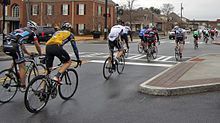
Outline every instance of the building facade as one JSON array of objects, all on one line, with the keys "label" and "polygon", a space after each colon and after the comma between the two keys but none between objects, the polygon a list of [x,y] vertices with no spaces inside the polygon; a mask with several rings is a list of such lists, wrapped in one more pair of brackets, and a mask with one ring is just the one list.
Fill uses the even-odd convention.
[{"label": "building facade", "polygon": [[[88,32],[95,31],[104,31],[104,25],[105,17],[103,16],[105,12],[105,0],[49,0],[28,0],[28,2],[25,0],[13,0],[9,6],[7,6],[7,13],[6,17],[7,23],[7,32],[9,32],[16,28],[25,27],[27,23],[28,20],[31,20],[35,22],[40,26],[50,26],[54,27],[56,26],[60,26],[62,23],[67,22],[71,23],[73,25],[73,29],[75,34],[84,34]],[[115,3],[110,0],[108,0],[108,3],[107,14],[112,15],[109,17],[107,17],[107,24],[109,28],[114,25],[116,21],[115,10]]]},{"label": "building facade", "polygon": [[194,29],[203,28],[208,28],[212,27],[220,29],[220,19],[218,19],[215,21],[201,20],[190,20],[188,21],[190,26],[190,28]]}]

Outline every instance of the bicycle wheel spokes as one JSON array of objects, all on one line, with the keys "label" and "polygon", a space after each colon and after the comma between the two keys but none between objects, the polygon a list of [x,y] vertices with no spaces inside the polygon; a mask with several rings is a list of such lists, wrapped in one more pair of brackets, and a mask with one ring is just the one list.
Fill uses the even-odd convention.
[{"label": "bicycle wheel spokes", "polygon": [[180,55],[179,48],[177,46],[175,49],[175,57],[176,61],[179,61],[180,59]]},{"label": "bicycle wheel spokes", "polygon": [[125,60],[123,55],[119,57],[118,62],[119,62],[117,66],[117,72],[120,74],[123,72],[125,64]]},{"label": "bicycle wheel spokes", "polygon": [[49,98],[49,94],[47,82],[46,81],[46,77],[42,75],[35,77],[29,84],[25,92],[24,103],[25,101],[25,106],[28,111],[32,113],[36,113],[38,112],[45,107],[47,103]]},{"label": "bicycle wheel spokes", "polygon": [[62,84],[63,85],[58,86],[58,88],[59,94],[62,99],[66,100],[72,97],[75,93],[77,89],[78,85],[78,76],[77,72],[73,69],[69,69],[61,76]]},{"label": "bicycle wheel spokes", "polygon": [[18,89],[17,86],[17,82],[15,81],[17,81],[15,73],[11,71],[8,69],[1,71],[0,74],[0,102],[3,103],[9,102],[15,95]]},{"label": "bicycle wheel spokes", "polygon": [[33,66],[28,75],[28,82],[27,80],[28,83],[35,77],[39,75],[45,75],[46,71],[46,69],[42,64],[38,64],[35,66]]},{"label": "bicycle wheel spokes", "polygon": [[109,56],[105,61],[103,67],[103,75],[106,80],[108,80],[114,71],[112,65],[110,61],[111,61],[111,59]]}]

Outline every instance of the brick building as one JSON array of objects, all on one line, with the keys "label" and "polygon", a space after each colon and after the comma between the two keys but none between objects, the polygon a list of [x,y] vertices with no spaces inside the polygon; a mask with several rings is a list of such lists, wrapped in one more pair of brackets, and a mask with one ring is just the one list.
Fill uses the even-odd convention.
[{"label": "brick building", "polygon": [[199,28],[212,27],[220,29],[220,19],[218,19],[215,21],[201,20],[190,20],[188,21],[190,26],[190,28]]},{"label": "brick building", "polygon": [[[56,26],[56,25],[60,26],[63,22],[68,22],[72,24],[73,25],[74,33],[77,34],[81,34],[92,31],[104,31],[104,21],[105,19],[103,15],[105,12],[105,0],[28,0],[28,2],[25,1],[27,0],[11,0],[11,4],[7,7],[7,12],[6,16],[7,24],[6,22],[7,32],[13,31],[11,30],[21,27],[25,27],[28,19],[29,19],[37,23],[38,25],[43,26]],[[109,29],[116,21],[115,8],[115,4],[112,0],[108,0],[108,6],[107,13],[111,15],[107,20]],[[2,14],[0,14],[1,19],[2,21]],[[1,20],[1,24],[2,26],[2,22]],[[2,28],[1,31],[2,33]]]}]

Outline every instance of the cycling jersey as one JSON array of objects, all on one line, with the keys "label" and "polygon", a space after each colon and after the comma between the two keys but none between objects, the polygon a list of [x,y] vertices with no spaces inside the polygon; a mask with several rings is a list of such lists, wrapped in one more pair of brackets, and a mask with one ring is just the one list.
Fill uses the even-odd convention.
[{"label": "cycling jersey", "polygon": [[128,34],[129,30],[130,32],[131,30],[129,26],[124,26],[123,30],[123,34]]},{"label": "cycling jersey", "polygon": [[193,34],[194,35],[199,35],[199,32],[198,31],[194,31]]},{"label": "cycling jersey", "polygon": [[109,41],[113,41],[117,39],[117,37],[118,39],[121,34],[122,34],[124,27],[120,25],[116,25],[112,27],[108,37],[109,39]]},{"label": "cycling jersey", "polygon": [[27,42],[28,41],[33,41],[38,40],[35,32],[28,28],[19,28],[21,29],[17,29],[10,33],[10,35],[20,36],[18,37],[20,37],[18,41],[19,44],[23,44]]},{"label": "cycling jersey", "polygon": [[177,38],[183,38],[184,32],[184,30],[180,28],[176,30],[175,33]]},{"label": "cycling jersey", "polygon": [[139,33],[139,36],[144,36],[144,35],[146,31],[146,29],[142,29]]}]

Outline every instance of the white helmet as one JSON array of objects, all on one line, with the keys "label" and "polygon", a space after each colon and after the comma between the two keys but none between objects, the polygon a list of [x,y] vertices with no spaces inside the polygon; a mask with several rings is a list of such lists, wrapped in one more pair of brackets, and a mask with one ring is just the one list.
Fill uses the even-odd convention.
[{"label": "white helmet", "polygon": [[176,31],[179,27],[180,26],[175,26],[174,28]]},{"label": "white helmet", "polygon": [[38,25],[36,25],[38,24],[33,21],[28,21],[27,23],[27,27],[31,28],[35,28],[36,29]]}]

